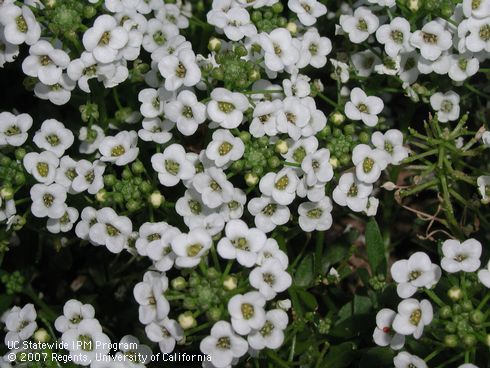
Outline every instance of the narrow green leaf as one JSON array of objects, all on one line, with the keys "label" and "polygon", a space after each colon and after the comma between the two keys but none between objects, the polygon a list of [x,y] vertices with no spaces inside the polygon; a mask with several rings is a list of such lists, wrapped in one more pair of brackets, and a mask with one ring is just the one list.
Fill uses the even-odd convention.
[{"label": "narrow green leaf", "polygon": [[382,236],[377,223],[375,219],[371,218],[368,222],[366,226],[365,236],[366,242],[368,259],[372,270],[373,275],[386,274],[387,263],[386,261],[384,244]]}]

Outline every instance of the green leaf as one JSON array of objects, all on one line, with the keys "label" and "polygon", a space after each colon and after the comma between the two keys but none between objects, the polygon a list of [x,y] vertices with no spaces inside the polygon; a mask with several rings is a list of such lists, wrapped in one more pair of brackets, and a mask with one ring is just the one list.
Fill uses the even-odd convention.
[{"label": "green leaf", "polygon": [[393,358],[395,354],[393,350],[387,347],[374,347],[363,350],[360,359],[360,368],[369,368],[392,367],[393,365]]},{"label": "green leaf", "polygon": [[306,306],[309,311],[314,311],[318,308],[318,304],[316,299],[314,295],[309,292],[305,290],[300,288],[296,288],[296,291],[299,297],[302,304]]},{"label": "green leaf", "polygon": [[356,314],[363,314],[368,313],[371,311],[372,307],[372,303],[369,297],[365,296],[354,295],[353,306],[354,310],[353,313]]},{"label": "green leaf", "polygon": [[300,263],[295,274],[294,281],[295,279],[295,285],[301,287],[307,287],[311,285],[314,279],[314,260],[312,254],[308,254]]},{"label": "green leaf", "polygon": [[351,342],[347,342],[337,345],[331,347],[328,353],[323,361],[321,365],[322,368],[341,368],[350,366],[351,362],[354,360],[355,356],[356,345]]},{"label": "green leaf", "polygon": [[377,223],[375,219],[371,218],[368,222],[366,226],[365,236],[366,242],[368,259],[372,270],[373,275],[386,274],[387,262],[386,262],[384,242],[382,237]]},{"label": "green leaf", "polygon": [[343,260],[348,257],[349,249],[346,245],[340,244],[334,244],[326,246],[325,253],[322,260],[322,269],[323,273],[326,273],[332,265],[337,263]]}]

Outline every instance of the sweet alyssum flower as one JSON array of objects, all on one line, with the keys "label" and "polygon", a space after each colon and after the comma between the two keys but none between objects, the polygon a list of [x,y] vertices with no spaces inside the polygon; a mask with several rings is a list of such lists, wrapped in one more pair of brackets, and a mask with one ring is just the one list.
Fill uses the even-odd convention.
[{"label": "sweet alyssum flower", "polygon": [[194,176],[192,180],[192,185],[197,192],[201,194],[203,203],[210,208],[215,208],[231,200],[233,193],[233,185],[227,180],[226,175],[223,171],[216,167],[212,167],[203,172]]},{"label": "sweet alyssum flower", "polygon": [[380,346],[390,346],[393,350],[398,350],[402,348],[405,342],[405,336],[401,334],[397,333],[393,330],[392,325],[396,315],[396,312],[392,310],[387,308],[383,308],[377,313],[376,318],[376,327],[373,333],[373,339],[376,344]]},{"label": "sweet alyssum flower", "polygon": [[290,210],[286,205],[282,205],[274,201],[271,197],[265,196],[253,198],[247,204],[248,210],[253,217],[254,215],[254,223],[257,228],[267,233],[275,229],[277,226],[286,224],[289,220],[290,216]]},{"label": "sweet alyssum flower", "polygon": [[410,354],[407,352],[401,352],[396,356],[394,357],[393,361],[395,368],[408,368],[406,367],[415,368],[427,368],[427,365],[424,360],[419,357],[415,355]]},{"label": "sweet alyssum flower", "polygon": [[139,149],[137,146],[138,134],[134,131],[121,131],[115,136],[108,136],[103,139],[100,145],[99,150],[102,155],[101,160],[104,161],[114,163],[115,165],[122,166],[134,161],[138,155]]},{"label": "sweet alyssum flower", "polygon": [[249,131],[253,137],[259,138],[265,135],[271,136],[275,136],[277,133],[277,116],[278,112],[282,110],[282,100],[274,100],[272,101],[263,101],[258,103],[254,109],[253,114],[253,118],[251,122],[249,127]]},{"label": "sweet alyssum flower", "polygon": [[81,221],[78,222],[75,228],[75,232],[77,236],[81,239],[86,240],[90,240],[89,233],[91,228],[97,221],[96,217],[97,211],[94,207],[87,206],[82,210],[80,215]]},{"label": "sweet alyssum flower", "polygon": [[177,321],[170,319],[166,318],[161,321],[149,323],[145,328],[146,334],[149,340],[158,343],[161,353],[171,353],[174,349],[177,342],[181,341],[184,337],[184,332],[182,328]]},{"label": "sweet alyssum flower", "polygon": [[367,126],[372,127],[378,123],[378,114],[383,110],[384,106],[383,102],[380,97],[372,96],[367,96],[365,92],[356,86],[350,93],[350,101],[347,102],[345,106],[345,113],[348,118],[352,120],[362,120]]},{"label": "sweet alyssum flower", "polygon": [[442,52],[448,50],[452,45],[452,37],[450,32],[446,30],[442,22],[438,20],[427,22],[420,30],[415,31],[410,38],[411,45],[419,49],[422,56],[426,59],[432,61],[436,60],[440,56]]},{"label": "sweet alyssum flower", "polygon": [[173,54],[165,57],[158,63],[158,68],[161,74],[165,79],[165,88],[170,91],[174,91],[183,86],[190,87],[195,85],[201,80],[201,72],[196,62],[196,57],[192,49],[186,48],[180,50],[177,55]]},{"label": "sweet alyssum flower", "polygon": [[317,19],[327,13],[327,9],[325,5],[316,0],[289,0],[288,5],[289,9],[296,13],[301,23],[306,26],[311,26],[316,23]]},{"label": "sweet alyssum flower", "polygon": [[376,38],[380,44],[384,44],[385,51],[389,56],[393,57],[397,56],[401,52],[407,52],[413,50],[413,48],[409,42],[411,34],[410,31],[410,23],[404,18],[400,17],[396,17],[389,24],[381,25],[376,32]]},{"label": "sweet alyssum flower", "polygon": [[266,301],[264,297],[261,293],[254,291],[243,294],[234,295],[228,302],[228,311],[231,317],[231,323],[234,330],[241,335],[247,335],[253,330],[259,329],[266,322],[264,308]]},{"label": "sweet alyssum flower", "polygon": [[371,136],[371,142],[377,149],[382,150],[388,154],[384,156],[387,158],[389,164],[394,165],[399,165],[402,160],[408,157],[408,149],[403,146],[403,135],[400,130],[395,129],[391,129],[383,133],[378,131],[373,133]]},{"label": "sweet alyssum flower", "polygon": [[490,198],[489,196],[490,192],[490,176],[479,176],[477,179],[477,183],[478,189],[482,198],[482,202],[487,204]]},{"label": "sweet alyssum flower", "polygon": [[243,156],[245,149],[243,141],[238,137],[234,137],[229,130],[218,129],[213,132],[212,141],[208,145],[205,152],[207,157],[214,162],[217,167],[225,167],[232,161],[237,161]]},{"label": "sweet alyssum flower", "polygon": [[404,335],[413,335],[415,339],[419,339],[422,335],[425,326],[429,325],[433,318],[433,309],[431,303],[427,300],[418,301],[418,300],[412,298],[408,298],[399,303],[398,308],[398,312],[393,321],[393,329],[398,333]]},{"label": "sweet alyssum flower", "polygon": [[142,123],[143,129],[138,130],[138,135],[142,140],[147,141],[152,141],[159,144],[163,144],[169,141],[172,137],[172,133],[169,131],[174,127],[174,123],[166,119],[162,121],[158,116],[154,118],[145,118]]},{"label": "sweet alyssum flower", "polygon": [[138,94],[138,101],[141,102],[140,111],[142,115],[146,118],[155,118],[162,114],[164,110],[164,101],[169,94],[164,88],[155,89],[151,88],[146,88],[141,90]]},{"label": "sweet alyssum flower", "polygon": [[245,222],[241,220],[236,219],[228,222],[225,227],[225,231],[226,237],[221,238],[217,245],[218,254],[225,259],[235,259],[242,265],[246,267],[251,267],[256,263],[258,253],[265,244],[267,238],[261,230],[254,228],[249,228]]},{"label": "sweet alyssum flower", "polygon": [[348,206],[352,210],[356,212],[362,212],[366,207],[368,202],[368,198],[373,189],[372,184],[365,183],[358,180],[353,173],[345,173],[340,177],[339,182],[332,194],[333,201],[342,206]]},{"label": "sweet alyssum flower", "polygon": [[234,333],[230,324],[225,321],[217,321],[210,330],[210,336],[205,337],[201,342],[200,347],[201,352],[210,356],[212,364],[217,368],[224,368],[230,365],[234,358],[239,358],[245,354],[248,349],[248,345],[246,341]]},{"label": "sweet alyssum flower", "polygon": [[30,55],[25,58],[22,63],[22,69],[25,74],[33,77],[37,77],[43,83],[47,85],[52,85],[57,83],[61,76],[63,70],[67,67],[70,62],[70,59],[67,53],[60,49],[55,49],[48,41],[40,40],[29,48],[29,53]]},{"label": "sweet alyssum flower", "polygon": [[70,329],[76,329],[81,321],[85,319],[93,319],[95,315],[95,310],[91,304],[84,304],[79,301],[75,299],[70,299],[64,304],[63,309],[63,315],[60,316],[55,320],[54,325],[57,331],[63,333]]},{"label": "sweet alyssum flower", "polygon": [[490,288],[490,262],[488,262],[487,267],[478,271],[478,278],[481,283],[488,288]]},{"label": "sweet alyssum flower", "polygon": [[384,150],[370,148],[367,144],[359,144],[354,149],[352,153],[352,159],[353,163],[356,167],[356,177],[360,180],[366,183],[373,183],[378,180],[382,172],[386,167],[388,163],[387,155]]},{"label": "sweet alyssum flower", "polygon": [[31,45],[35,44],[39,40],[41,33],[41,28],[32,11],[26,6],[19,7],[13,4],[6,4],[2,6],[0,14],[0,23],[4,26],[3,33],[6,41],[12,44],[17,45],[24,43]]},{"label": "sweet alyssum flower", "polygon": [[39,98],[44,100],[48,100],[52,103],[59,106],[66,104],[70,100],[71,96],[71,91],[76,87],[76,83],[69,78],[67,74],[63,73],[59,79],[55,84],[51,85],[47,85],[41,82],[37,83],[34,88],[34,94]]},{"label": "sweet alyssum flower", "polygon": [[479,59],[471,54],[465,53],[466,54],[452,55],[450,57],[450,66],[448,72],[448,76],[454,81],[459,82],[463,81],[477,73],[479,69]]},{"label": "sweet alyssum flower", "polygon": [[110,63],[117,59],[118,52],[128,43],[128,34],[127,30],[118,24],[116,19],[112,16],[107,14],[103,14],[96,19],[92,27],[85,32],[82,39],[83,44],[87,51],[91,52],[96,60],[101,63]]},{"label": "sweet alyssum flower", "polygon": [[7,311],[5,316],[3,316],[7,332],[5,336],[5,345],[9,345],[26,340],[33,335],[37,327],[36,318],[37,318],[37,314],[33,304],[27,304],[21,308],[16,306]]},{"label": "sweet alyssum flower", "polygon": [[77,164],[75,169],[76,173],[76,177],[74,178],[71,186],[73,190],[79,193],[87,190],[91,194],[95,194],[104,187],[103,176],[105,169],[105,164],[98,160],[92,162],[85,160],[80,160]]},{"label": "sweet alyssum flower", "polygon": [[127,217],[118,215],[112,208],[105,207],[97,211],[96,218],[97,223],[91,226],[89,233],[90,239],[93,242],[100,245],[105,245],[110,252],[115,253],[120,253],[126,245],[129,237],[132,231],[132,221]]},{"label": "sweet alyssum flower", "polygon": [[397,288],[398,295],[402,298],[406,298],[410,297],[421,287],[430,288],[438,282],[441,276],[441,271],[439,265],[433,264],[427,254],[423,252],[417,252],[410,256],[408,260],[399,260],[394,263],[391,268],[391,274],[394,280],[398,283]]},{"label": "sweet alyssum flower", "polygon": [[271,258],[266,260],[259,266],[255,268],[250,272],[249,279],[250,285],[259,290],[260,293],[268,300],[273,299],[277,294],[286,290],[292,283],[292,279],[288,272],[283,269],[281,264],[277,259]]},{"label": "sweet alyssum flower", "polygon": [[283,269],[286,270],[288,266],[289,262],[287,255],[283,251],[279,249],[279,245],[276,240],[272,238],[268,238],[263,248],[259,251],[256,263],[257,265],[261,265],[268,259],[274,259],[278,260]]},{"label": "sweet alyssum flower", "polygon": [[65,201],[67,196],[67,191],[62,185],[54,183],[49,185],[41,184],[36,184],[31,187],[30,194],[32,200],[31,211],[34,216],[39,217],[60,218],[65,213],[66,207]]},{"label": "sweet alyssum flower", "polygon": [[298,221],[300,226],[302,230],[307,232],[311,232],[315,230],[322,231],[326,230],[330,228],[333,220],[331,214],[332,209],[332,205],[331,201],[329,197],[324,197],[321,201],[317,202],[306,202],[299,205],[298,209],[299,217]]},{"label": "sweet alyssum flower", "polygon": [[236,92],[232,92],[224,88],[215,88],[211,93],[211,100],[207,105],[207,112],[211,120],[221,127],[228,129],[232,129],[238,127],[241,123],[243,119],[243,112],[249,107],[249,101],[243,94]]},{"label": "sweet alyssum flower", "polygon": [[171,100],[166,103],[164,107],[165,116],[170,120],[176,123],[177,128],[179,132],[186,136],[189,136],[195,133],[199,124],[203,123],[206,119],[206,106],[198,101],[196,95],[190,91],[184,90],[179,93],[176,99]]},{"label": "sweet alyssum flower", "polygon": [[186,152],[183,146],[176,144],[172,144],[166,148],[163,152],[154,154],[151,159],[153,169],[157,172],[160,183],[165,186],[174,186],[178,184],[180,180],[184,180],[191,179],[195,174],[195,168],[190,157]]},{"label": "sweet alyssum flower", "polygon": [[283,101],[282,108],[278,111],[276,119],[277,123],[277,130],[283,133],[287,133],[292,139],[297,140],[301,137],[303,128],[309,123],[311,115],[307,106],[303,104],[303,100],[297,97],[286,97]]},{"label": "sweet alyssum flower", "polygon": [[34,136],[33,141],[39,148],[53,152],[57,157],[61,157],[64,154],[65,150],[72,146],[74,139],[74,134],[60,122],[54,119],[49,119],[44,121],[40,128]]},{"label": "sweet alyssum flower", "polygon": [[441,267],[446,271],[450,273],[455,273],[460,271],[467,272],[475,272],[479,268],[481,263],[480,258],[482,251],[482,244],[477,240],[472,238],[461,242],[451,239],[446,240],[442,245],[442,249],[444,257],[441,260]]},{"label": "sweet alyssum flower", "polygon": [[315,152],[306,155],[301,162],[301,169],[305,172],[306,178],[306,184],[310,186],[314,185],[318,183],[325,183],[330,181],[333,177],[333,169],[330,163],[330,151],[326,148],[321,148]]},{"label": "sweet alyssum flower", "polygon": [[379,21],[378,17],[374,14],[368,8],[360,6],[356,9],[352,15],[341,15],[339,21],[343,31],[347,33],[351,42],[356,43],[361,43],[365,41],[369,36],[377,30],[379,25]]},{"label": "sweet alyssum flower", "polygon": [[201,260],[201,258],[210,248],[212,244],[211,236],[204,230],[199,228],[191,229],[188,234],[179,234],[174,237],[171,242],[173,252],[176,254],[175,264],[179,267],[184,268],[191,268],[197,266]]},{"label": "sweet alyssum flower", "polygon": [[73,227],[78,218],[79,214],[77,209],[73,207],[67,207],[64,213],[60,218],[54,219],[51,218],[47,220],[47,224],[46,227],[48,231],[54,234],[57,234],[61,232],[66,232],[70,231]]},{"label": "sweet alyssum flower", "polygon": [[136,284],[133,290],[133,294],[135,299],[139,305],[139,319],[141,323],[146,325],[156,321],[160,321],[166,318],[170,310],[170,306],[169,303],[163,294],[168,288],[168,280],[166,276],[157,272],[147,271],[143,277],[143,281]]},{"label": "sweet alyssum flower", "polygon": [[296,191],[299,180],[295,171],[290,168],[284,168],[277,173],[271,172],[262,177],[259,183],[260,190],[264,195],[272,197],[276,202],[282,205],[287,205],[293,202],[296,196]]},{"label": "sweet alyssum flower", "polygon": [[56,170],[59,164],[59,160],[57,156],[53,153],[49,151],[44,151],[40,153],[34,152],[30,152],[25,155],[23,159],[23,163],[25,170],[35,178],[38,182],[46,184],[51,184],[55,180],[56,174]]},{"label": "sweet alyssum flower", "polygon": [[226,36],[233,41],[238,41],[245,37],[250,37],[256,34],[257,30],[255,26],[251,21],[249,12],[243,8],[234,6],[225,11],[223,10],[213,10],[207,13],[207,17],[208,23],[222,29]]},{"label": "sweet alyssum flower", "polygon": [[259,42],[264,54],[264,62],[268,69],[275,72],[281,71],[286,67],[293,65],[299,60],[299,50],[294,44],[291,34],[286,28],[277,28],[268,34],[262,32],[259,36]]},{"label": "sweet alyssum flower", "polygon": [[438,121],[443,122],[453,121],[459,118],[460,112],[460,105],[459,107],[460,98],[458,94],[453,91],[449,91],[444,94],[440,92],[434,93],[430,98],[430,103],[433,109],[437,111],[438,115]]},{"label": "sweet alyssum flower", "polygon": [[0,146],[8,145],[15,146],[20,146],[24,144],[28,137],[27,131],[31,128],[33,121],[32,117],[29,115],[24,113],[24,114],[15,115],[9,112],[0,112]]},{"label": "sweet alyssum flower", "polygon": [[284,330],[286,329],[288,322],[288,316],[282,309],[275,309],[266,312],[264,324],[258,329],[252,332],[248,335],[247,340],[251,348],[258,350],[261,350],[265,348],[276,349],[280,347],[284,340]]}]

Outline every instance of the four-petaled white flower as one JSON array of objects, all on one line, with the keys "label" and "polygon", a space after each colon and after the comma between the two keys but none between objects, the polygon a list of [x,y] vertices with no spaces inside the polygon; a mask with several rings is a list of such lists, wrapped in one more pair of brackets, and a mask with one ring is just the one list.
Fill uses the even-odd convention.
[{"label": "four-petaled white flower", "polygon": [[460,271],[467,272],[475,272],[479,268],[481,263],[480,258],[482,251],[482,244],[477,240],[472,238],[461,242],[451,239],[446,240],[442,245],[442,249],[444,257],[441,260],[441,267],[446,271],[450,273],[455,273]]},{"label": "four-petaled white flower", "polygon": [[352,120],[362,120],[367,126],[372,127],[378,124],[378,115],[383,110],[384,106],[383,102],[380,97],[372,96],[367,96],[365,92],[356,86],[350,93],[350,101],[347,102],[345,106],[345,113],[348,118]]}]

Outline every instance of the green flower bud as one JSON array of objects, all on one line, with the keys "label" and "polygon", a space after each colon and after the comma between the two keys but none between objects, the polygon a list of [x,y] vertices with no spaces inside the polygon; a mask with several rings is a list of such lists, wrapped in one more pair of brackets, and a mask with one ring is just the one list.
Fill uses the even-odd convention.
[{"label": "green flower bud", "polygon": [[134,174],[139,175],[145,172],[145,168],[142,162],[138,160],[132,163],[131,168]]},{"label": "green flower bud", "polygon": [[460,300],[463,296],[463,292],[462,291],[459,287],[453,286],[455,287],[450,288],[447,293],[448,296],[451,300],[456,301]]},{"label": "green flower bud", "polygon": [[15,151],[15,158],[20,161],[22,161],[27,152],[26,151],[24,148],[17,148]]},{"label": "green flower bud", "polygon": [[219,52],[221,48],[221,42],[219,39],[215,37],[211,37],[208,43],[208,47],[209,51],[213,52]]},{"label": "green flower bud", "polygon": [[350,163],[351,159],[351,156],[349,154],[345,153],[340,156],[339,160],[342,165],[346,165]]},{"label": "green flower bud", "polygon": [[117,180],[116,176],[112,174],[108,174],[103,177],[104,181],[104,185],[108,187],[112,187],[116,184]]},{"label": "green flower bud", "polygon": [[458,346],[459,342],[458,338],[456,335],[452,334],[450,335],[446,335],[444,338],[444,344],[448,347],[453,348]]},{"label": "green flower bud", "polygon": [[234,50],[235,55],[239,56],[237,57],[242,57],[248,55],[248,52],[244,45],[239,44]]},{"label": "green flower bud", "polygon": [[447,306],[442,307],[439,311],[441,318],[445,319],[449,319],[451,317],[452,313],[451,307]]},{"label": "green flower bud", "polygon": [[445,324],[445,330],[450,333],[455,333],[456,331],[456,327],[455,323],[451,322],[449,322]]},{"label": "green flower bud", "polygon": [[150,182],[145,180],[140,185],[140,191],[145,194],[147,194],[151,191],[153,187]]},{"label": "green flower bud", "polygon": [[130,212],[134,212],[137,211],[140,207],[140,202],[139,202],[135,200],[130,200],[126,202],[126,207]]},{"label": "green flower bud", "polygon": [[334,125],[341,125],[345,120],[345,115],[338,111],[335,111],[330,117],[330,122],[331,120]]},{"label": "green flower bud", "polygon": [[268,10],[267,10],[263,12],[263,15],[264,19],[272,19],[274,15],[272,11]]},{"label": "green flower bud", "polygon": [[355,132],[355,126],[353,124],[349,124],[344,126],[344,133],[347,135],[353,135]]},{"label": "green flower bud", "polygon": [[16,185],[23,185],[25,183],[26,179],[25,175],[22,173],[16,173],[14,177],[14,181]]},{"label": "green flower bud", "polygon": [[273,4],[271,8],[273,12],[277,14],[282,13],[282,12],[284,9],[283,5],[280,2],[276,2],[278,3]]},{"label": "green flower bud", "polygon": [[211,72],[210,74],[213,79],[219,80],[223,80],[224,78],[224,72],[222,67],[220,66],[221,67],[214,68]]},{"label": "green flower bud", "polygon": [[199,277],[195,275],[191,275],[189,279],[189,283],[190,287],[195,288],[200,286],[200,281]]},{"label": "green flower bud", "polygon": [[[105,202],[107,199],[107,191],[105,189],[98,190],[100,191],[96,193],[96,200],[100,202]],[[120,203],[122,203],[123,200],[122,199]]]},{"label": "green flower bud", "polygon": [[131,171],[128,167],[125,167],[122,173],[122,178],[126,179],[130,179],[133,175]]},{"label": "green flower bud", "polygon": [[84,7],[83,12],[83,16],[88,19],[89,19],[95,16],[97,12],[96,8],[94,6],[88,5]]},{"label": "green flower bud", "polygon": [[249,132],[245,131],[241,131],[239,135],[239,137],[244,143],[248,143],[251,139],[251,134]]},{"label": "green flower bud", "polygon": [[467,334],[463,337],[463,341],[464,345],[468,347],[472,347],[476,345],[477,341],[476,337],[472,334]]},{"label": "green flower bud", "polygon": [[260,11],[256,10],[254,10],[251,15],[251,18],[252,22],[256,23],[262,20],[262,13]]},{"label": "green flower bud", "polygon": [[220,277],[220,273],[213,267],[211,267],[207,269],[206,274],[209,280],[214,280]]},{"label": "green flower bud", "polygon": [[184,277],[180,276],[172,280],[171,285],[173,289],[178,290],[183,290],[186,288],[187,284],[187,282]]},{"label": "green flower bud", "polygon": [[206,315],[209,320],[214,322],[219,321],[222,317],[223,314],[221,309],[218,307],[214,307],[207,311]]},{"label": "green flower bud", "polygon": [[182,328],[182,329],[186,330],[194,327],[198,324],[197,323],[191,312],[184,312],[178,316],[178,322]]},{"label": "green flower bud", "polygon": [[281,161],[278,157],[274,156],[271,156],[267,161],[269,167],[273,169],[274,169],[280,166],[281,165]]},{"label": "green flower bud", "polygon": [[6,201],[10,200],[14,198],[14,192],[13,188],[9,185],[6,185],[0,189],[0,196]]},{"label": "green flower bud", "polygon": [[463,310],[468,312],[473,310],[473,305],[472,305],[471,301],[467,300],[468,301],[465,301],[461,304],[463,309]]},{"label": "green flower bud", "polygon": [[11,157],[5,156],[7,155],[2,155],[0,159],[0,166],[2,166],[6,167],[10,165],[12,161],[10,158]]},{"label": "green flower bud", "polygon": [[359,140],[361,143],[368,144],[370,140],[370,135],[366,132],[361,132],[359,135]]},{"label": "green flower bud", "polygon": [[474,310],[470,315],[470,320],[475,324],[480,324],[484,322],[486,318],[485,319],[485,314],[479,310]]},{"label": "green flower bud", "polygon": [[113,193],[112,197],[115,203],[122,204],[124,201],[124,197],[121,193],[115,192],[117,193]]},{"label": "green flower bud", "polygon": [[196,309],[197,307],[197,301],[193,298],[185,298],[183,302],[183,307],[186,309]]}]

